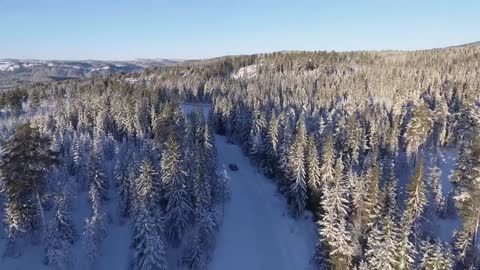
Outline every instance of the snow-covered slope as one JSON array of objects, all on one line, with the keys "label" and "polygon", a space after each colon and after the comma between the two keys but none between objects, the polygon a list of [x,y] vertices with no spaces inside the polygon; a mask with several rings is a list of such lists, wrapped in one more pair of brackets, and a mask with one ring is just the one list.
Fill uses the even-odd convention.
[{"label": "snow-covered slope", "polygon": [[180,60],[156,59],[139,59],[131,61],[100,61],[96,60],[74,61],[44,60],[29,60],[7,59],[0,59],[0,81],[5,80],[38,81],[50,79],[59,80],[73,78],[80,79],[98,75],[103,76],[118,72],[135,72],[140,71],[145,68],[169,65],[180,62]]},{"label": "snow-covered slope", "polygon": [[210,265],[211,270],[240,270],[273,269],[277,270],[312,269],[311,259],[314,253],[314,249],[317,239],[311,213],[307,212],[298,220],[294,220],[288,215],[286,202],[276,190],[275,185],[253,166],[249,160],[243,154],[238,146],[227,143],[225,137],[217,135],[215,141],[218,153],[219,165],[228,167],[228,163],[237,163],[239,171],[230,171],[231,201],[225,205],[225,212],[224,221],[220,228],[213,259]]},{"label": "snow-covered slope", "polygon": [[243,67],[236,71],[231,73],[231,78],[236,79],[245,78],[249,79],[255,77],[257,72],[257,65],[255,64],[256,65],[252,65],[244,67]]}]

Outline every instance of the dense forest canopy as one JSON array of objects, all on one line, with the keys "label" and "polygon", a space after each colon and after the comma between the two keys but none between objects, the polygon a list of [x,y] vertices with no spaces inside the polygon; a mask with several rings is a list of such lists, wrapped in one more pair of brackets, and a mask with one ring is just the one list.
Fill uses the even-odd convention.
[{"label": "dense forest canopy", "polygon": [[[110,196],[118,197],[118,215],[132,226],[132,267],[136,269],[166,269],[165,252],[171,247],[184,249],[182,264],[191,269],[206,269],[219,225],[217,214],[218,205],[228,199],[227,178],[216,165],[216,151],[212,133],[224,134],[230,142],[238,144],[255,165],[276,184],[288,203],[290,215],[297,218],[305,210],[313,211],[318,230],[317,251],[312,255],[319,269],[475,269],[480,267],[478,235],[480,217],[480,49],[475,47],[405,52],[401,51],[363,52],[280,52],[247,56],[231,56],[199,61],[190,61],[135,73],[114,74],[106,78],[28,84],[0,94],[2,157],[2,189],[9,253],[19,252],[16,243],[27,234],[42,231],[53,231],[45,241],[48,264],[64,269],[70,264],[66,253],[78,236],[69,225],[70,200],[79,192],[88,190],[92,211],[82,236],[91,259],[95,263],[96,249],[107,233],[108,219],[103,209]],[[44,176],[46,180],[40,199],[33,200],[35,193],[31,188],[15,187],[10,181],[18,173],[27,173],[8,165],[8,159],[25,145],[15,146],[25,129],[50,141],[50,151],[43,145],[35,151],[56,153],[61,163],[46,162]],[[209,115],[205,119],[202,112],[182,114],[181,103],[210,103]],[[437,228],[447,220],[461,223],[445,243],[445,231]],[[457,162],[447,176],[442,166],[443,155],[452,155]],[[27,209],[16,207],[19,203],[29,205]],[[48,214],[37,215],[45,207]]]}]

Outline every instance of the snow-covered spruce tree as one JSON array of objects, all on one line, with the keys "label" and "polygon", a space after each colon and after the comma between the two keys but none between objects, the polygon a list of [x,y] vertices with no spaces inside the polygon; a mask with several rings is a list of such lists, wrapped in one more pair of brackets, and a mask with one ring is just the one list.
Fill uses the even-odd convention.
[{"label": "snow-covered spruce tree", "polygon": [[184,170],[184,162],[182,159],[182,155],[180,145],[177,137],[171,133],[166,143],[166,147],[162,155],[161,166],[162,175],[161,176],[161,181],[165,191],[165,198],[167,205],[165,211],[165,227],[166,235],[173,246],[178,246],[186,230],[192,209],[190,207],[188,200],[188,196],[186,188],[186,174]]},{"label": "snow-covered spruce tree", "polygon": [[405,220],[405,217],[400,223],[399,237],[396,251],[397,257],[397,269],[404,270],[410,269],[414,266],[415,258],[417,254],[417,250],[411,239],[412,233],[412,228],[410,223]]},{"label": "snow-covered spruce tree", "polygon": [[426,191],[423,174],[423,160],[419,160],[418,164],[414,174],[411,180],[408,190],[408,197],[406,202],[405,217],[407,223],[414,224],[422,214],[427,204]]},{"label": "snow-covered spruce tree", "polygon": [[78,186],[86,190],[87,185],[88,171],[88,157],[85,147],[86,146],[83,140],[83,137],[76,133],[74,141],[73,152],[73,173],[77,182]]},{"label": "snow-covered spruce tree", "polygon": [[442,176],[442,172],[438,165],[438,160],[436,164],[430,169],[430,172],[428,178],[428,183],[430,187],[431,198],[434,203],[436,212],[442,216],[444,211],[445,199],[443,195],[441,178]]},{"label": "snow-covered spruce tree", "polygon": [[89,189],[89,195],[92,211],[90,217],[86,219],[86,224],[84,228],[84,241],[83,243],[88,257],[91,263],[94,265],[100,253],[100,245],[102,241],[106,236],[107,232],[107,226],[106,215],[103,209],[101,196],[99,188],[99,185],[95,184],[92,182]]},{"label": "snow-covered spruce tree", "polygon": [[150,270],[157,269],[167,269],[167,265],[165,257],[164,228],[164,220],[159,209],[159,199],[154,197],[158,196],[155,192],[154,183],[156,174],[149,160],[145,160],[140,169],[141,173],[135,182],[135,200],[134,210],[132,214],[132,233],[133,237],[132,242],[132,246],[134,249],[134,257],[132,263],[133,269],[146,269]]},{"label": "snow-covered spruce tree", "polygon": [[17,128],[14,136],[2,146],[2,152],[0,164],[0,168],[2,179],[2,193],[5,197],[5,221],[8,226],[8,236],[13,239],[18,232],[31,232],[38,227],[40,221],[44,231],[47,229],[45,216],[42,201],[46,193],[46,189],[45,174],[49,167],[58,163],[58,153],[50,151],[50,140],[42,136],[37,129],[31,127],[29,123],[17,127]]},{"label": "snow-covered spruce tree", "polygon": [[424,144],[427,140],[433,127],[432,113],[428,107],[423,103],[414,108],[413,117],[407,126],[407,129],[404,136],[406,141],[407,147],[406,149],[407,155],[415,160],[415,158],[420,146]]},{"label": "snow-covered spruce tree", "polygon": [[472,238],[471,233],[465,230],[459,231],[454,231],[453,236],[452,243],[453,241],[454,252],[456,260],[456,268],[461,269],[475,269],[475,265],[480,264],[480,257],[478,253],[477,247],[472,245]]},{"label": "snow-covered spruce tree", "polygon": [[230,178],[228,174],[227,170],[225,166],[224,165],[220,173],[219,180],[219,186],[220,190],[216,193],[220,195],[221,195],[221,203],[223,203],[229,200],[230,200],[231,196],[230,182]]},{"label": "snow-covered spruce tree", "polygon": [[140,270],[160,270],[167,269],[167,265],[165,247],[162,234],[163,234],[163,230],[162,225],[158,221],[154,216],[145,203],[148,201],[147,194],[139,194],[141,203],[137,206],[138,210],[134,219],[134,257],[132,263],[132,268]]},{"label": "snow-covered spruce tree", "polygon": [[387,147],[389,155],[394,158],[398,156],[399,148],[399,139],[400,129],[399,124],[400,126],[399,116],[395,114],[396,115],[392,115],[391,125],[390,125],[387,136]]},{"label": "snow-covered spruce tree", "polygon": [[264,158],[263,154],[264,150],[264,137],[262,137],[266,126],[265,118],[262,112],[258,110],[254,110],[251,117],[251,121],[250,128],[251,126],[249,137],[249,154],[257,163],[262,162]]},{"label": "snow-covered spruce tree", "polygon": [[185,188],[187,193],[189,204],[191,209],[193,209],[194,195],[194,179],[193,177],[194,173],[196,156],[195,135],[195,131],[196,121],[194,113],[189,113],[186,120],[185,127],[185,136],[183,137],[184,153],[184,169],[186,172],[186,184]]},{"label": "snow-covered spruce tree", "polygon": [[362,131],[360,127],[355,113],[353,113],[348,119],[346,131],[347,133],[346,143],[347,141],[348,150],[347,157],[349,166],[354,166],[354,167],[359,165],[360,145]]},{"label": "snow-covered spruce tree", "polygon": [[[163,218],[160,210],[161,194],[159,185],[158,174],[152,164],[151,160],[145,157],[140,169],[140,175],[136,178],[135,183],[134,190],[134,194],[132,194],[134,198],[133,203],[138,204],[143,200],[147,208],[151,211],[152,215],[158,215],[159,219]],[[138,210],[138,207],[135,204],[133,211],[135,214]]]},{"label": "snow-covered spruce tree", "polygon": [[321,193],[322,183],[320,167],[318,156],[318,153],[314,136],[310,135],[308,139],[306,153],[306,176],[307,180],[308,192],[309,203],[312,210],[316,211],[319,205],[321,197]]},{"label": "snow-covered spruce tree", "polygon": [[[362,224],[363,231],[366,232],[373,226],[377,219],[381,214],[382,208],[380,204],[381,200],[381,192],[379,186],[380,182],[381,172],[380,164],[375,154],[372,154],[371,167],[367,169],[366,176],[365,174],[366,186],[365,207],[362,213],[360,213]],[[372,153],[376,153],[374,149]]]},{"label": "snow-covered spruce tree", "polygon": [[307,193],[305,161],[306,132],[304,118],[300,118],[297,124],[294,142],[290,150],[289,167],[290,176],[289,183],[289,188],[287,195],[290,212],[294,217],[298,217],[303,211],[306,205]]},{"label": "snow-covered spruce tree", "polygon": [[280,191],[285,192],[290,187],[286,184],[288,183],[289,169],[288,162],[289,164],[289,157],[293,134],[290,123],[290,119],[286,119],[286,115],[281,115],[280,122],[282,127],[281,134],[278,146],[278,167],[279,187]]},{"label": "snow-covered spruce tree", "polygon": [[269,122],[267,128],[267,132],[265,138],[264,144],[265,148],[265,158],[264,162],[265,174],[269,177],[274,177],[278,168],[278,131],[279,133],[278,126],[278,122],[275,111],[272,110]]},{"label": "snow-covered spruce tree", "polygon": [[207,269],[208,259],[207,251],[204,249],[201,236],[198,227],[194,232],[192,241],[190,241],[190,246],[188,250],[187,254],[184,255],[183,260],[183,264],[187,265],[189,269],[194,270],[202,270]]},{"label": "snow-covered spruce tree", "polygon": [[217,175],[217,163],[216,165],[217,154],[216,149],[214,145],[214,138],[211,132],[210,123],[205,123],[205,126],[203,130],[203,136],[202,143],[199,154],[203,163],[206,180],[209,183],[212,200],[211,199],[211,204],[213,204],[220,201],[221,194],[216,193],[222,190],[219,186],[219,179]]},{"label": "snow-covered spruce tree", "polygon": [[384,208],[383,215],[387,217],[395,220],[399,218],[400,212],[398,206],[398,179],[393,168],[390,171],[387,181],[384,186],[384,203],[383,201]]},{"label": "snow-covered spruce tree", "polygon": [[369,269],[378,270],[392,270],[397,269],[397,259],[398,235],[398,226],[391,218],[385,218],[374,227],[368,239],[366,254]]},{"label": "snow-covered spruce tree", "polygon": [[171,103],[162,103],[157,114],[155,116],[155,120],[152,124],[152,132],[154,136],[155,145],[160,148],[166,140],[168,134],[173,131],[173,126],[174,122],[173,117],[173,107]]},{"label": "snow-covered spruce tree", "polygon": [[320,167],[320,178],[323,186],[332,184],[335,180],[335,173],[334,168],[335,156],[333,144],[333,138],[331,134],[329,133],[326,137],[325,141],[323,145],[322,154],[322,164]]},{"label": "snow-covered spruce tree", "polygon": [[434,144],[440,146],[444,146],[447,144],[448,128],[447,124],[449,116],[448,105],[445,99],[440,96],[436,96],[436,105],[433,114],[433,118],[434,122],[433,131]]},{"label": "snow-covered spruce tree", "polygon": [[349,204],[350,210],[349,217],[351,221],[351,228],[352,240],[351,245],[353,249],[354,253],[354,257],[359,258],[363,256],[363,250],[362,245],[365,245],[364,241],[364,237],[362,224],[360,218],[360,214],[365,206],[365,199],[366,193],[365,182],[354,172],[353,168],[350,168],[346,176],[346,181],[348,189],[348,194]]},{"label": "snow-covered spruce tree", "polygon": [[[130,180],[130,171],[135,170],[135,166],[130,163],[133,162],[132,151],[128,149],[128,142],[124,141],[117,146],[117,161],[116,159],[114,174],[115,174],[117,190],[119,199],[118,204],[119,209],[118,209],[120,217],[128,217],[131,209],[132,186],[134,178]],[[131,144],[130,147],[134,147]]]},{"label": "snow-covered spruce tree", "polygon": [[349,269],[351,265],[351,260],[354,252],[351,245],[352,242],[350,228],[348,218],[349,209],[348,208],[349,202],[347,198],[347,190],[345,180],[343,173],[343,165],[340,157],[336,161],[335,172],[333,182],[328,182],[324,184],[321,203],[324,213],[323,217],[318,222],[320,237],[321,241],[325,241],[329,251],[332,269]]},{"label": "snow-covered spruce tree", "polygon": [[103,155],[103,151],[102,144],[100,136],[95,136],[93,144],[93,149],[90,157],[88,166],[89,176],[89,185],[96,185],[96,190],[99,194],[101,199],[103,200],[107,199],[107,193],[108,185],[107,180],[105,176],[105,172]]},{"label": "snow-covered spruce tree", "polygon": [[[215,150],[213,146],[208,141],[205,137],[196,144],[195,162],[193,171],[194,193],[194,199],[193,228],[192,239],[188,242],[193,244],[186,248],[183,260],[184,264],[188,265],[192,269],[205,269],[215,242],[215,234],[217,227],[214,206],[214,199],[212,196],[212,188],[211,175],[212,162],[215,166],[215,159],[208,160],[208,158],[214,156]],[[207,153],[211,150],[211,154]]]},{"label": "snow-covered spruce tree", "polygon": [[480,132],[475,139],[470,143],[463,143],[463,150],[461,149],[459,158],[452,176],[452,180],[454,184],[455,197],[456,203],[463,221],[463,230],[469,233],[471,237],[472,246],[476,247],[479,233],[480,219],[480,191]]},{"label": "snow-covered spruce tree", "polygon": [[71,268],[72,260],[72,251],[71,249],[74,242],[78,236],[69,212],[69,208],[66,197],[66,194],[62,194],[57,198],[56,205],[55,215],[49,226],[47,238],[47,253],[48,265],[52,268],[58,270],[66,270]]},{"label": "snow-covered spruce tree", "polygon": [[421,246],[421,261],[420,265],[421,269],[430,270],[448,270],[453,268],[453,260],[451,252],[449,247],[442,244],[439,240],[431,241],[425,240],[427,241],[422,241]]}]

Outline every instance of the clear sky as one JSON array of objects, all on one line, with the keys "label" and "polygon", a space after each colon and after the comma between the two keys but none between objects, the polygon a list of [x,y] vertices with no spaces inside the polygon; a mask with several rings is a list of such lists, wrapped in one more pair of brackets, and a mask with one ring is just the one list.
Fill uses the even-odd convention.
[{"label": "clear sky", "polygon": [[285,50],[343,50],[420,49],[448,46],[476,41],[480,41],[480,1],[474,0],[353,0],[349,1],[297,0],[241,0],[139,0],[135,1],[115,0],[0,0],[0,58],[69,59],[89,59],[126,60],[138,58],[160,58],[193,59],[235,54],[247,54]]}]

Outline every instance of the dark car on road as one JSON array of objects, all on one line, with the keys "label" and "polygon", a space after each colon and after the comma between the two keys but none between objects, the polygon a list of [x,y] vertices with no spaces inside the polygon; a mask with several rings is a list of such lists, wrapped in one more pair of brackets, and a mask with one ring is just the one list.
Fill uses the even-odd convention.
[{"label": "dark car on road", "polygon": [[229,169],[232,171],[238,171],[238,166],[236,164],[232,163],[229,164]]}]

